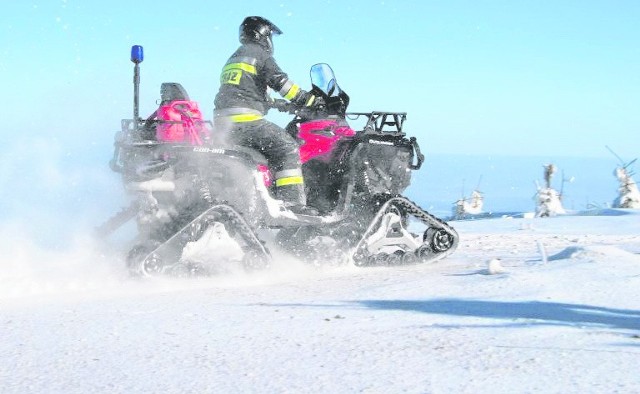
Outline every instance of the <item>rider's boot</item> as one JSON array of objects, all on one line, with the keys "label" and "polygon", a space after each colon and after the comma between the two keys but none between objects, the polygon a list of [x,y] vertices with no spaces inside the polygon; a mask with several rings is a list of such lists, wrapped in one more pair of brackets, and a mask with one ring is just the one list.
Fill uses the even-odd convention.
[{"label": "rider's boot", "polygon": [[286,185],[278,186],[277,189],[278,198],[284,201],[284,206],[295,214],[313,216],[317,216],[319,213],[316,208],[306,205],[306,198],[303,184],[295,184],[291,185]]}]

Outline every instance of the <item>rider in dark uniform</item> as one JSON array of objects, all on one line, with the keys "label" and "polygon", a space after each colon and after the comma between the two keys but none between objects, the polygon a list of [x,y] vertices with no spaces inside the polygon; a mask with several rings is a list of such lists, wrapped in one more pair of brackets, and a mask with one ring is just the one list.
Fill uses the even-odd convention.
[{"label": "rider in dark uniform", "polygon": [[320,99],[302,89],[288,78],[287,74],[280,69],[273,57],[272,35],[282,33],[278,27],[266,19],[258,16],[246,17],[240,27],[240,40],[242,44],[231,56],[223,68],[220,79],[221,87],[215,99],[214,117],[217,129],[227,133],[229,141],[258,150],[264,154],[274,175],[278,198],[283,200],[286,206],[295,213],[317,215],[315,208],[307,207],[300,161],[298,142],[282,128],[263,118],[269,109],[267,88],[271,88],[287,100],[300,107],[320,105]]}]

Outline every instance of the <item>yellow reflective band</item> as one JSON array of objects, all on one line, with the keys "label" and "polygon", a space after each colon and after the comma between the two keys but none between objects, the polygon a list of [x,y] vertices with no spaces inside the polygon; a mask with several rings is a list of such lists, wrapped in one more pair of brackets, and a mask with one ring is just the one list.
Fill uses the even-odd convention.
[{"label": "yellow reflective band", "polygon": [[231,115],[230,117],[231,121],[235,123],[248,122],[259,120],[263,118],[263,116],[262,115],[252,114],[239,114],[237,115]]},{"label": "yellow reflective band", "polygon": [[227,71],[235,69],[239,69],[253,74],[257,74],[256,68],[252,65],[247,63],[232,63],[225,65],[222,71],[223,73]]},{"label": "yellow reflective band", "polygon": [[284,97],[285,99],[290,100],[294,98],[296,96],[300,89],[298,85],[296,84],[295,83]]},{"label": "yellow reflective band", "polygon": [[312,94],[306,103],[305,106],[311,106],[315,100],[315,96],[313,95]]},{"label": "yellow reflective band", "polygon": [[303,177],[301,176],[291,176],[293,177],[288,177],[277,179],[276,180],[276,187],[291,185],[303,184]]}]

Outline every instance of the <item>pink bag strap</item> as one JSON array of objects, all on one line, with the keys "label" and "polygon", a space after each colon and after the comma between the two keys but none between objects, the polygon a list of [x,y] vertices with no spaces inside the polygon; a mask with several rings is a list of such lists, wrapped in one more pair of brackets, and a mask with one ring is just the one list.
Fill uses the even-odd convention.
[{"label": "pink bag strap", "polygon": [[189,136],[190,144],[195,145],[203,145],[203,142],[199,135],[198,131],[196,130],[195,123],[192,116],[186,110],[178,107],[183,105],[190,106],[192,102],[186,101],[177,101],[172,104],[173,108],[180,113],[184,127]]}]

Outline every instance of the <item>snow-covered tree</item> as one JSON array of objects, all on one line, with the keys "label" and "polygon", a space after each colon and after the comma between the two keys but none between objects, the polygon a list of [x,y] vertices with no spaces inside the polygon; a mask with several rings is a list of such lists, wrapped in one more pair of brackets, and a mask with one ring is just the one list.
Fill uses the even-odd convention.
[{"label": "snow-covered tree", "polygon": [[562,205],[561,199],[562,195],[556,190],[551,187],[551,180],[557,169],[555,165],[551,164],[546,164],[544,168],[545,187],[538,186],[535,199],[536,201],[536,217],[548,217],[566,213]]},{"label": "snow-covered tree", "polygon": [[626,165],[623,167],[619,167],[615,169],[614,174],[617,178],[619,182],[618,193],[619,193],[618,197],[614,200],[613,205],[614,208],[623,208],[640,209],[640,192],[637,185],[630,174],[628,173]]}]

